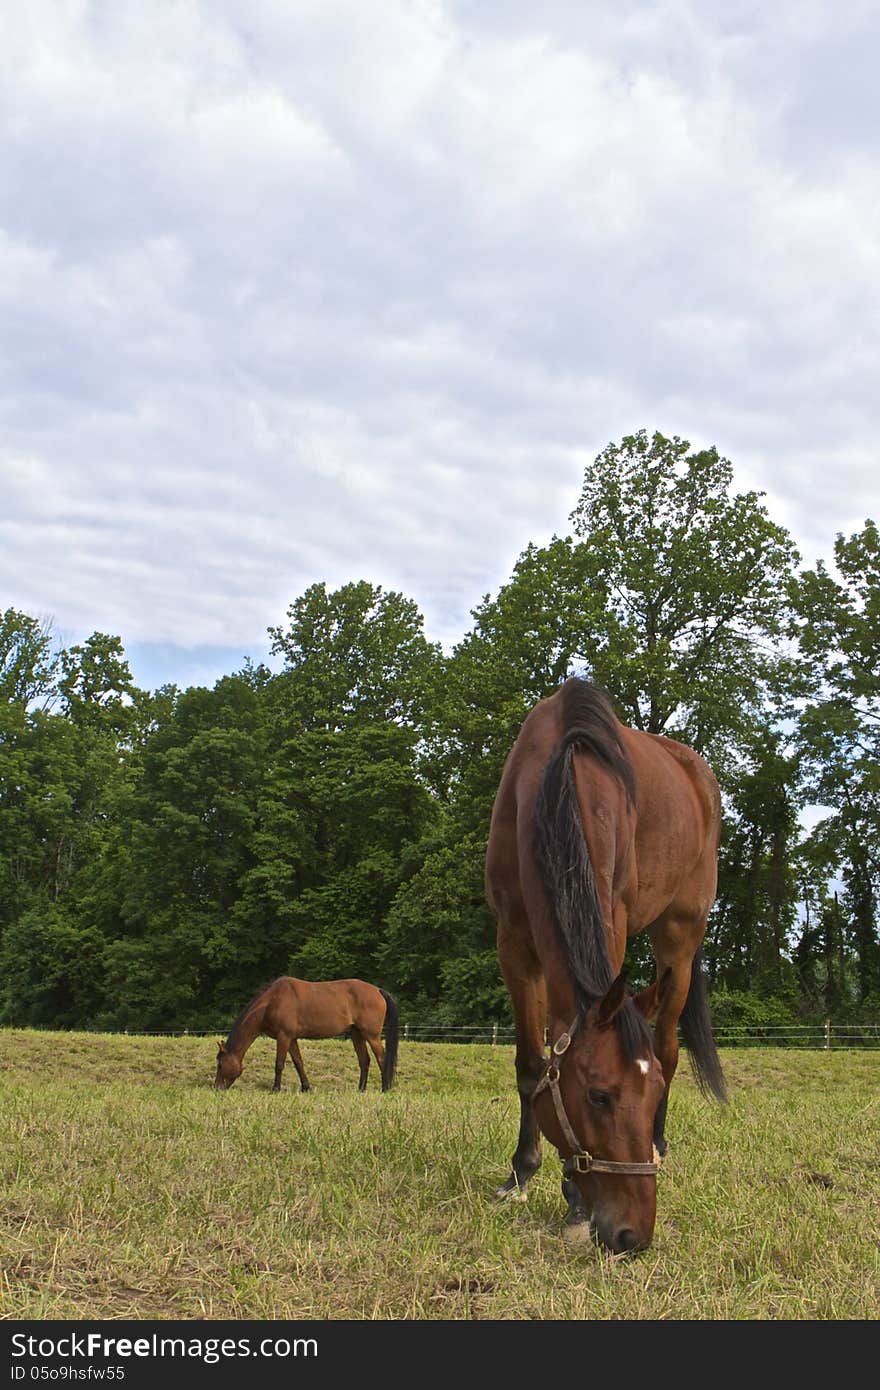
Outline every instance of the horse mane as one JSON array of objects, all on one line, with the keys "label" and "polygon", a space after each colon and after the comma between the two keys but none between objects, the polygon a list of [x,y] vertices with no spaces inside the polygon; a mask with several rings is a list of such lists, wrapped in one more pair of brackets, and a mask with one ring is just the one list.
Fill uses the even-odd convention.
[{"label": "horse mane", "polygon": [[635,773],[620,737],[619,724],[608,697],[597,687],[578,677],[570,677],[561,688],[565,732],[559,748],[569,745],[588,753],[604,764],[623,786],[630,806],[635,802]]},{"label": "horse mane", "polygon": [[278,977],[261,988],[257,992],[244,1008],[231,1026],[225,1045],[229,1049],[235,1046],[238,1032],[246,1018],[261,999],[282,977]]},{"label": "horse mane", "polygon": [[[572,977],[580,1024],[589,1008],[606,994],[614,979],[596,883],[583,825],[574,772],[575,753],[587,754],[609,771],[621,785],[631,806],[635,797],[635,774],[620,737],[618,721],[608,700],[599,689],[578,677],[570,677],[561,688],[564,731],[544,771],[535,806],[535,853],[559,936]],[[615,1016],[615,1026],[626,1057],[633,1058],[653,1049],[652,1032],[629,996]]]}]

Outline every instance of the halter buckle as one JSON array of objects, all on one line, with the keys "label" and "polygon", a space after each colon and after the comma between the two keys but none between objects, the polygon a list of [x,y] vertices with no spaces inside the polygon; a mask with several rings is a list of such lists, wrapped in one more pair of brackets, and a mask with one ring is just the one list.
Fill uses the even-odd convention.
[{"label": "halter buckle", "polygon": [[593,1157],[588,1151],[581,1151],[573,1154],[570,1158],[566,1160],[566,1166],[571,1163],[571,1173],[585,1175],[591,1171],[593,1164]]}]

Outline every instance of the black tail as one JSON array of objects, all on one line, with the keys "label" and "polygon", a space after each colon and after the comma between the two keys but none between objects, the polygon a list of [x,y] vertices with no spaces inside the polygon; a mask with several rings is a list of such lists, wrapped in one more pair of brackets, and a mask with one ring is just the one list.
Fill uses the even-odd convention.
[{"label": "black tail", "polygon": [[712,1094],[720,1103],[727,1103],[727,1093],[725,1080],[713,1035],[705,978],[703,971],[702,952],[701,947],[693,958],[689,993],[679,1021],[683,1040],[689,1052],[694,1073],[702,1094]]},{"label": "black tail", "polygon": [[399,1036],[399,1008],[394,998],[384,990],[380,988],[380,992],[386,1003],[386,1014],[384,1023],[385,1039],[385,1048],[382,1069],[382,1090],[386,1091],[392,1087],[397,1068]]}]

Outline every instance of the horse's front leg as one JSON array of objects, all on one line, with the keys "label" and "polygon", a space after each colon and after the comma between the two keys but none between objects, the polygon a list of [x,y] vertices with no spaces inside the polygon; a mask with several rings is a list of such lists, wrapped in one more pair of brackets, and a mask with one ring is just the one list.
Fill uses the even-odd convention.
[{"label": "horse's front leg", "polygon": [[279,1034],[276,1041],[276,1056],[274,1084],[272,1088],[273,1092],[279,1092],[281,1089],[281,1085],[286,1056],[288,1051],[289,1039],[286,1034]]},{"label": "horse's front leg", "polygon": [[520,1104],[520,1125],[517,1145],[512,1158],[512,1170],[509,1178],[496,1192],[497,1197],[525,1200],[527,1185],[542,1163],[540,1137],[532,1102],[534,1089],[544,1069],[544,1036],[546,1024],[546,989],[542,973],[535,957],[524,959],[525,952],[508,946],[503,933],[499,933],[499,958],[512,1003],[516,1041],[515,1067]]}]

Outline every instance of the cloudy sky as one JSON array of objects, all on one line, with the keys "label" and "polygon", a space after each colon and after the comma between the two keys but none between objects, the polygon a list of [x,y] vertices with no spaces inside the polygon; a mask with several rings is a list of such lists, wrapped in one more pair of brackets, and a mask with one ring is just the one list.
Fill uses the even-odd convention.
[{"label": "cloudy sky", "polygon": [[0,9],[0,605],[51,616],[68,641],[98,630],[121,634],[140,683],[207,681],[267,652],[265,630],[311,582],[364,578],[406,591],[423,609],[428,635],[449,644],[466,630],[470,608],[505,579],[523,546],[566,530],[586,465],[606,443],[642,427],[716,446],[734,462],[739,485],[761,488],[810,563],[877,510],[874,481],[880,420],[877,361],[880,296],[880,11],[874,1],[627,0],[65,0],[34,0]]}]

